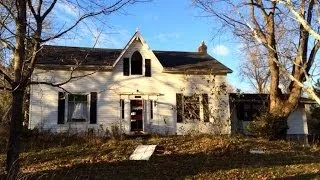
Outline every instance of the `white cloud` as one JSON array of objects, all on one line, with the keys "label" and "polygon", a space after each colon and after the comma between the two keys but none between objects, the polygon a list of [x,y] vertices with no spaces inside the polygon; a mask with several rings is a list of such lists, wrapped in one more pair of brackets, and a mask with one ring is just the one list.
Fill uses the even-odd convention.
[{"label": "white cloud", "polygon": [[229,54],[229,50],[226,46],[222,45],[216,45],[212,50],[213,54],[221,56],[227,56]]},{"label": "white cloud", "polygon": [[61,13],[66,16],[69,16],[69,19],[71,15],[73,17],[77,17],[77,16],[80,11],[77,7],[71,4],[66,2],[62,2],[58,1],[56,4],[57,9],[61,12],[59,13]]}]

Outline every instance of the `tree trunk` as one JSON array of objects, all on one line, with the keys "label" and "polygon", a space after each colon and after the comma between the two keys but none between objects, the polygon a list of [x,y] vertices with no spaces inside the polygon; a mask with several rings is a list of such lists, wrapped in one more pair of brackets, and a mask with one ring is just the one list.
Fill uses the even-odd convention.
[{"label": "tree trunk", "polygon": [[19,158],[21,139],[20,141],[23,124],[23,106],[24,94],[25,90],[23,90],[19,89],[12,92],[12,110],[10,124],[10,128],[9,139],[7,147],[7,151],[6,168],[8,175],[8,179],[16,179],[17,176],[19,171]]},{"label": "tree trunk", "polygon": [[282,93],[277,96],[270,96],[269,112],[274,118],[274,122],[271,127],[277,132],[275,139],[285,139],[286,137],[288,127],[287,122],[287,120],[289,116],[295,109],[299,102],[301,92],[302,88],[295,83],[294,82],[292,88],[290,88],[290,93],[287,95],[282,94]]}]

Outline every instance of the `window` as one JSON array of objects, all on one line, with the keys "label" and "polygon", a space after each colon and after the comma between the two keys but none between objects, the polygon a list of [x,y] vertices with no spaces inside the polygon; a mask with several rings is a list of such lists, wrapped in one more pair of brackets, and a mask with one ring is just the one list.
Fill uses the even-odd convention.
[{"label": "window", "polygon": [[138,51],[135,51],[132,56],[131,59],[131,74],[134,75],[142,75],[142,69],[143,59],[141,55]]},{"label": "window", "polygon": [[[203,116],[203,121],[205,122],[209,122],[209,114],[208,95],[206,94],[201,94],[203,95],[196,94],[189,96],[182,96],[184,95],[177,93],[179,94],[176,94],[177,122],[182,122],[187,120],[194,121],[199,121],[201,120],[200,115],[200,109],[202,106],[203,112],[202,110]],[[199,99],[201,98],[202,100]]]},{"label": "window", "polygon": [[87,121],[88,117],[88,97],[87,95],[79,94],[69,94],[68,97],[68,121],[71,122],[83,122]]},{"label": "window", "polygon": [[184,115],[184,119],[195,120],[200,120],[200,105],[199,96],[197,95],[193,95],[191,96],[184,96],[184,109],[183,113]]},{"label": "window", "polygon": [[242,103],[244,102],[237,104],[236,109],[237,107],[237,116],[239,120],[244,121],[252,121],[258,116],[259,116],[261,111],[263,111],[264,106],[262,104],[256,103]]},{"label": "window", "polygon": [[[151,77],[151,59],[146,59],[144,60],[141,54],[137,51],[135,51],[132,55],[130,59],[128,58],[123,58],[123,74],[124,76],[135,75],[143,75],[143,71],[146,77]],[[144,61],[144,65],[143,67],[143,63]],[[144,67],[144,72],[143,70]]]}]

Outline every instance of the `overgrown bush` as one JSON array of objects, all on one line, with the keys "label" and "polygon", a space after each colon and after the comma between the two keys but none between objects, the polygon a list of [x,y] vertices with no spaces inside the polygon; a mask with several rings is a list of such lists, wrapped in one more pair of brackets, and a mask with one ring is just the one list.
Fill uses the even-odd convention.
[{"label": "overgrown bush", "polygon": [[288,129],[287,120],[286,118],[282,118],[276,117],[267,112],[265,112],[261,114],[262,115],[256,117],[253,121],[248,124],[247,129],[251,134],[255,136],[260,137],[266,138],[270,140],[280,139],[284,139],[286,138],[286,134]]}]

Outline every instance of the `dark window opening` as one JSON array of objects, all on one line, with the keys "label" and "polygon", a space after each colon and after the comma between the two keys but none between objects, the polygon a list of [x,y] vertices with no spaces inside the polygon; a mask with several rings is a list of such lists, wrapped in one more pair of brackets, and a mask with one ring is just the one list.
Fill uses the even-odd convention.
[{"label": "dark window opening", "polygon": [[258,116],[262,113],[259,112],[263,111],[264,106],[262,105],[264,104],[256,103],[242,103],[244,102],[237,104],[236,109],[237,107],[237,116],[239,120],[244,121],[252,121]]},{"label": "dark window opening", "polygon": [[134,75],[142,75],[142,69],[143,59],[141,55],[138,51],[135,51],[132,56],[131,59],[131,74]]}]

